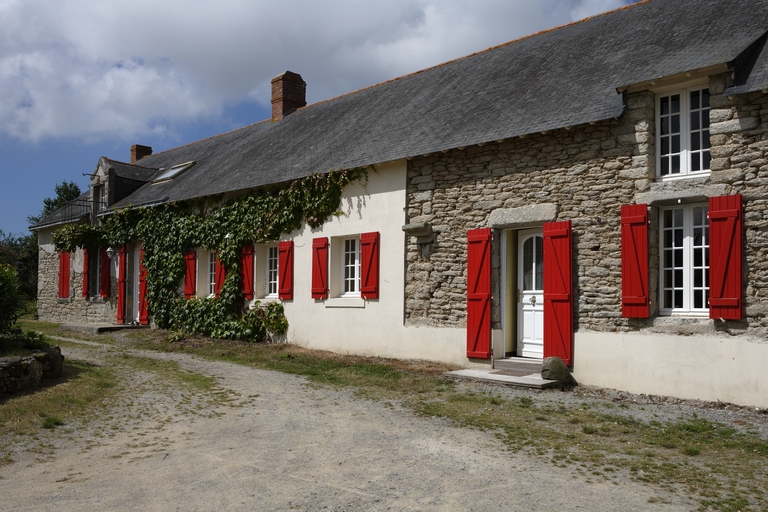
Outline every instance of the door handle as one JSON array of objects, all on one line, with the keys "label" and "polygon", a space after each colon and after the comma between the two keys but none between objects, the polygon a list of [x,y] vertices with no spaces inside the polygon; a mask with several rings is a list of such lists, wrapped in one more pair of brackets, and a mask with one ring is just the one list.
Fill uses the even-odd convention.
[{"label": "door handle", "polygon": [[536,296],[534,295],[535,296],[531,296],[530,301],[531,305],[534,306],[536,305]]}]

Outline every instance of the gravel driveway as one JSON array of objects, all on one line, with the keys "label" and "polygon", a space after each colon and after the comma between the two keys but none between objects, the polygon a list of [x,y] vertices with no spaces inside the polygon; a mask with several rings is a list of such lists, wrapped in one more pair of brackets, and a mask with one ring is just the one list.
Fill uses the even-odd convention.
[{"label": "gravel driveway", "polygon": [[[664,493],[632,481],[587,483],[581,476],[528,456],[507,452],[491,433],[455,427],[440,419],[416,417],[392,404],[357,399],[351,391],[310,385],[300,377],[221,362],[212,362],[181,354],[140,353],[144,356],[177,361],[183,368],[216,378],[221,387],[217,396],[231,399],[218,402],[187,396],[157,382],[151,373],[133,372],[120,377],[129,380],[129,391],[119,397],[120,406],[72,429],[55,431],[57,449],[51,453],[19,448],[14,464],[0,468],[0,510],[515,510],[689,510],[696,505],[683,496]],[[66,348],[67,358],[98,362],[114,348]]]}]

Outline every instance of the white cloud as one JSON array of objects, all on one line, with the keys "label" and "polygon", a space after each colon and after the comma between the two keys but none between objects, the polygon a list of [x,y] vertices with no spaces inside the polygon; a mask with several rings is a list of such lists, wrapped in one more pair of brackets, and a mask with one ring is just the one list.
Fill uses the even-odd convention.
[{"label": "white cloud", "polygon": [[96,2],[84,0],[0,0],[0,91],[0,133],[23,141],[74,136],[88,141],[112,137],[128,138],[149,134],[162,138],[174,123],[215,117],[223,107],[250,98],[269,106],[269,79],[287,69],[301,73],[307,82],[310,103],[437,64],[556,25],[624,5],[627,0],[481,0],[472,3],[459,0],[392,0],[373,2],[350,0],[303,1],[229,0],[119,0]]}]

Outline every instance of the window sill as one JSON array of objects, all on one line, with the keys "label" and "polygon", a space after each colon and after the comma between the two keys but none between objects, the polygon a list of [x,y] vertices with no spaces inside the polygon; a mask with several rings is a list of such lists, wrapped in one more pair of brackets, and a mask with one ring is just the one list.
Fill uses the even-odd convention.
[{"label": "window sill", "polygon": [[70,303],[74,300],[73,299],[72,297],[65,298],[57,297],[57,303],[61,304],[66,303]]},{"label": "window sill", "polygon": [[365,308],[365,303],[364,299],[357,297],[353,298],[333,298],[325,300],[325,308]]},{"label": "window sill", "polygon": [[706,316],[695,316],[689,315],[683,316],[679,314],[674,316],[661,316],[657,317],[653,320],[652,327],[653,331],[664,334],[683,335],[710,335],[715,333],[715,328],[714,321]]},{"label": "window sill", "polygon": [[701,178],[708,178],[711,174],[711,170],[701,171],[693,173],[668,175],[663,176],[659,175],[656,176],[656,181],[659,182],[676,181],[681,180]]}]

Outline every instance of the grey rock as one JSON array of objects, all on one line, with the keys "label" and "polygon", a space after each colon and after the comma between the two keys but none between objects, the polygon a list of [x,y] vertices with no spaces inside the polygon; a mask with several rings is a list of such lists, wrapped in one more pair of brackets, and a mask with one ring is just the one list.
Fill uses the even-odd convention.
[{"label": "grey rock", "polygon": [[541,378],[547,380],[554,380],[558,381],[568,379],[571,375],[570,371],[561,358],[555,356],[544,358],[542,363]]}]

